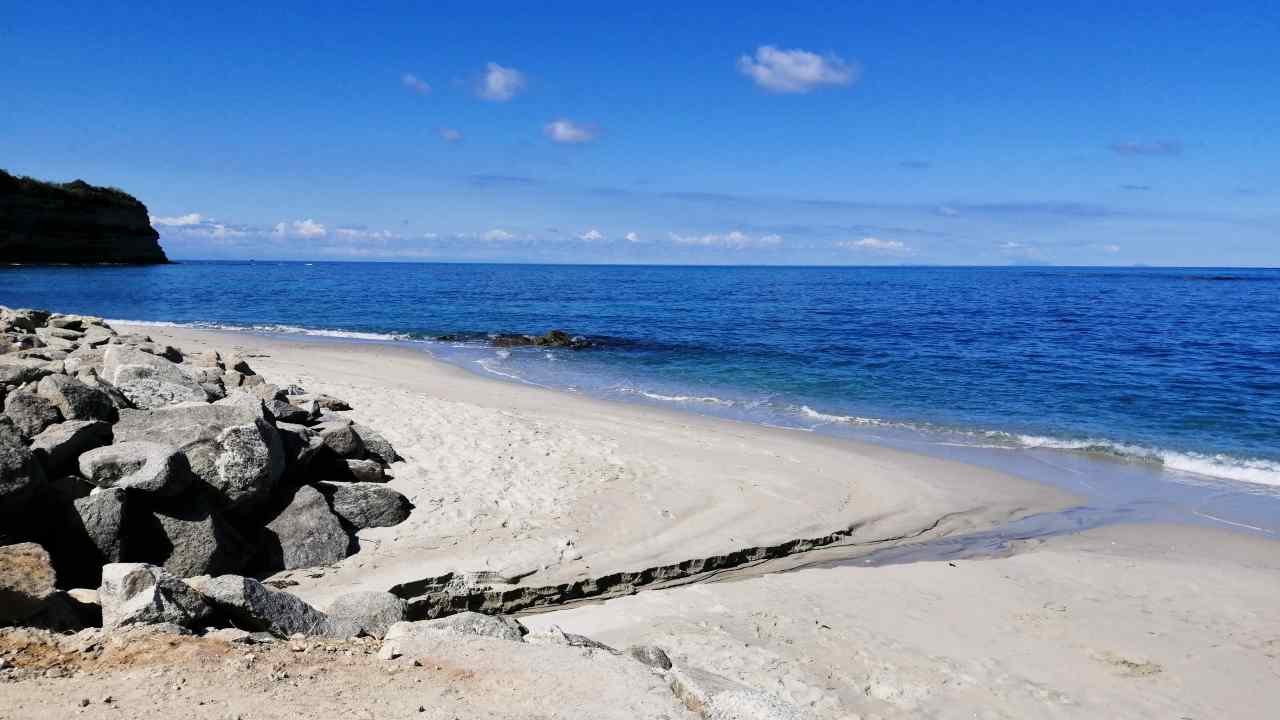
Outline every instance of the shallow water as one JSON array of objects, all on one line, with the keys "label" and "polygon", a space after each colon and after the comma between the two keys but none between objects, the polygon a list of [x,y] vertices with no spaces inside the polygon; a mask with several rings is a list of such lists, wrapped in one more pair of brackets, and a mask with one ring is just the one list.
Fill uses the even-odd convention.
[{"label": "shallow water", "polygon": [[[1171,504],[1184,517],[1221,516],[1227,521],[1275,531],[1273,505],[1280,490],[1280,270],[1035,268],[705,268],[321,263],[190,263],[142,268],[6,268],[0,271],[0,304],[34,306],[109,317],[414,343],[440,358],[492,376],[626,401],[675,407],[753,422],[864,439],[983,464],[1073,489],[1100,507]],[[601,346],[592,350],[494,349],[482,341],[487,332],[544,332],[553,326],[596,338]],[[464,342],[425,342],[443,334],[461,334]]]}]

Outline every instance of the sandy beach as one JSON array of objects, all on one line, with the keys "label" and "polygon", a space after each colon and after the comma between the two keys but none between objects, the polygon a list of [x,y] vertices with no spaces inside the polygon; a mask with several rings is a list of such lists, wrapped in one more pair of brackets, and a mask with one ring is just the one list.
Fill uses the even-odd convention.
[{"label": "sandy beach", "polygon": [[[275,578],[318,607],[350,589],[382,589],[453,573],[464,581],[507,588],[545,586],[810,538],[841,545],[839,556],[993,527],[1012,518],[1070,507],[1079,499],[1032,482],[963,464],[803,433],[617,403],[479,377],[402,346],[116,324],[191,351],[213,348],[241,353],[277,385],[294,382],[350,400],[356,420],[380,428],[406,459],[393,467],[393,486],[410,497],[417,508],[400,526],[360,531],[361,552],[334,566],[284,573]],[[858,568],[856,558],[838,566],[766,574],[748,571],[723,582],[705,582],[522,616],[532,630],[560,629],[619,647],[638,642],[659,644],[680,664],[714,673],[809,717],[1270,717],[1280,702],[1280,626],[1271,610],[1280,575],[1275,543],[1253,537],[1189,527],[1133,525],[1022,544],[1010,558]],[[513,681],[511,707],[538,690]],[[360,707],[358,690],[329,708]]]}]

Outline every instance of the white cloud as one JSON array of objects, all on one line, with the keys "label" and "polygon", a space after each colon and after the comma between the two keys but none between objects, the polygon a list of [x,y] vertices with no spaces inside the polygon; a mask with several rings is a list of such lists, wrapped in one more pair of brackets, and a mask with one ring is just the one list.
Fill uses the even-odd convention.
[{"label": "white cloud", "polygon": [[402,84],[407,88],[419,94],[428,94],[431,90],[431,85],[412,74],[406,73],[402,77]]},{"label": "white cloud", "polygon": [[515,235],[502,229],[491,229],[481,235],[481,238],[488,241],[507,241],[515,238]]},{"label": "white cloud", "polygon": [[578,236],[578,239],[589,242],[597,242],[606,240],[606,236],[598,230],[593,228]]},{"label": "white cloud", "polygon": [[463,138],[463,133],[455,128],[443,127],[438,129],[438,132],[443,141],[451,143],[460,142]]},{"label": "white cloud", "polygon": [[771,234],[758,237],[754,237],[739,231],[733,231],[723,234],[687,235],[680,235],[673,232],[668,235],[675,244],[738,249],[776,247],[782,243],[783,239],[780,235]]},{"label": "white cloud", "polygon": [[845,86],[852,84],[856,79],[859,71],[856,65],[851,65],[835,55],[822,56],[800,49],[784,50],[768,45],[757,47],[755,56],[743,55],[738,60],[739,71],[753,79],[757,85],[769,91],[781,93],[807,93],[822,85]]},{"label": "white cloud", "polygon": [[632,231],[627,233],[623,236],[626,241],[634,243],[641,242],[641,239],[638,233]]},{"label": "white cloud", "polygon": [[371,240],[380,241],[399,239],[401,236],[387,230],[375,231],[362,228],[335,228],[334,235],[340,238],[358,240]]},{"label": "white cloud", "polygon": [[555,142],[565,144],[579,144],[588,142],[595,139],[597,132],[594,128],[579,125],[567,119],[562,118],[547,124],[544,128],[545,135]]},{"label": "white cloud", "polygon": [[204,221],[204,217],[198,213],[191,213],[185,215],[173,217],[151,217],[150,221],[153,226],[172,227],[184,227],[200,225]]},{"label": "white cloud", "polygon": [[291,223],[281,222],[275,225],[271,234],[279,238],[290,237],[313,238],[326,236],[327,231],[324,225],[311,219],[291,221]]},{"label": "white cloud", "polygon": [[499,102],[504,102],[511,99],[525,88],[526,80],[523,73],[513,68],[507,68],[490,61],[486,66],[486,71],[478,89],[477,94],[484,99]]},{"label": "white cloud", "polygon": [[860,250],[888,254],[907,254],[911,252],[907,245],[901,241],[895,240],[887,240],[875,237],[865,237],[858,240],[848,240],[835,243],[839,247],[854,250]]}]

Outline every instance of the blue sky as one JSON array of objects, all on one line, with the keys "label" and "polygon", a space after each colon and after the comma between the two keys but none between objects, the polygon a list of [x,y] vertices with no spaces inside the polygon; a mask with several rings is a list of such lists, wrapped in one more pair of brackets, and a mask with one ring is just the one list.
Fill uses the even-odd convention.
[{"label": "blue sky", "polygon": [[0,166],[21,175],[119,185],[147,203],[171,257],[599,262],[1280,265],[1280,4],[1029,3],[740,3],[613,9],[598,3],[384,3],[360,9],[226,3],[192,9],[123,3],[14,3],[0,12]]}]

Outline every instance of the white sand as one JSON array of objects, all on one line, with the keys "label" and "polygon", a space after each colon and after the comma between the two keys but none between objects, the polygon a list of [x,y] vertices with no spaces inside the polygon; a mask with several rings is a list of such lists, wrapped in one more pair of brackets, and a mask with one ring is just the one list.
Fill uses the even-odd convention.
[{"label": "white sand", "polygon": [[189,351],[211,348],[247,354],[254,369],[281,387],[291,382],[350,401],[354,417],[383,433],[407,460],[393,468],[396,486],[418,507],[404,525],[361,533],[362,551],[326,574],[306,570],[290,576],[302,584],[290,589],[321,606],[335,595],[354,588],[386,589],[398,583],[451,572],[491,570],[531,585],[552,584],[620,570],[631,570],[854,528],[854,541],[871,542],[923,533],[932,536],[990,526],[1013,516],[1071,505],[1076,500],[1051,488],[971,466],[822,436],[587,398],[478,376],[437,361],[413,348],[117,324],[121,331],[142,332]]}]

